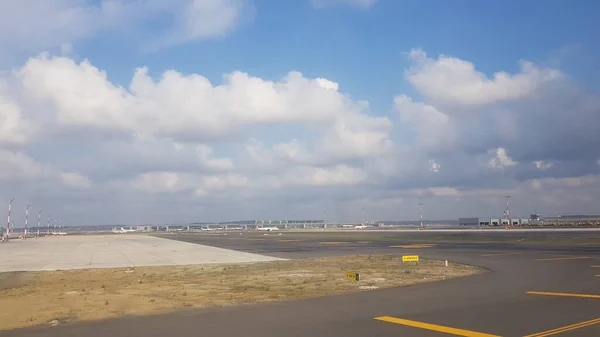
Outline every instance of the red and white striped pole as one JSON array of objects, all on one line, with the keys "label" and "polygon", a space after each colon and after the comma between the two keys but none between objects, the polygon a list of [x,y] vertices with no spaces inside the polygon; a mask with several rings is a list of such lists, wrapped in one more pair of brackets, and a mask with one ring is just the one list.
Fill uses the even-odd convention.
[{"label": "red and white striped pole", "polygon": [[506,218],[508,222],[508,225],[506,229],[509,230],[511,229],[511,221],[509,207],[509,202],[510,196],[505,196],[506,202]]},{"label": "red and white striped pole", "polygon": [[40,210],[38,214],[37,229],[37,237],[39,237],[40,233],[40,224],[41,214],[43,210]]},{"label": "red and white striped pole", "polygon": [[12,198],[11,198],[9,202],[8,209],[8,216],[6,234],[6,241],[8,241],[10,236],[11,222],[10,224],[11,214],[11,210],[12,202],[16,199]]},{"label": "red and white striped pole", "polygon": [[29,209],[31,206],[32,205],[27,205],[26,208],[25,219],[24,234],[23,238],[25,239],[27,237],[28,225],[28,217]]},{"label": "red and white striped pole", "polygon": [[423,203],[419,203],[420,217],[420,230],[424,229],[423,228]]}]

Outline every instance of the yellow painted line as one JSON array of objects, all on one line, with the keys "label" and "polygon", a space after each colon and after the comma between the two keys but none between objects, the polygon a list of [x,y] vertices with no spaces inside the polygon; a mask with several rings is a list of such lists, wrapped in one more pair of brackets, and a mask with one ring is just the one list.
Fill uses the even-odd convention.
[{"label": "yellow painted line", "polygon": [[586,259],[590,259],[590,257],[586,257],[585,256],[581,257],[570,257],[552,258],[538,259],[535,261],[550,261],[567,260],[571,260]]},{"label": "yellow painted line", "polygon": [[356,243],[361,244],[369,244],[373,242],[368,241],[359,241]]},{"label": "yellow painted line", "polygon": [[525,336],[523,337],[544,337],[562,333],[565,332],[589,326],[600,323],[600,318],[599,318],[592,320],[583,322],[562,327],[554,329],[533,334]]},{"label": "yellow painted line", "polygon": [[349,243],[347,242],[320,242],[320,244],[327,245],[345,244]]},{"label": "yellow painted line", "polygon": [[435,331],[458,336],[471,337],[500,337],[500,336],[477,332],[465,330],[443,326],[420,322],[402,319],[397,318],[388,316],[383,316],[374,318],[377,320],[413,327],[428,330]]},{"label": "yellow painted line", "polygon": [[263,238],[257,239],[250,238],[247,240],[252,241],[263,241],[267,239],[261,239]]},{"label": "yellow painted line", "polygon": [[506,256],[517,255],[524,254],[521,252],[515,252],[513,253],[500,253],[484,254],[480,256]]},{"label": "yellow painted line", "polygon": [[286,239],[282,240],[279,240],[279,242],[302,242],[306,240],[292,239],[284,240]]},{"label": "yellow painted line", "polygon": [[526,292],[526,294],[540,295],[557,296],[568,297],[572,297],[589,298],[600,299],[600,295],[588,294],[583,294],[563,293],[548,292],[544,292],[528,291],[530,292]]},{"label": "yellow painted line", "polygon": [[591,268],[600,268],[600,265],[592,265]]}]

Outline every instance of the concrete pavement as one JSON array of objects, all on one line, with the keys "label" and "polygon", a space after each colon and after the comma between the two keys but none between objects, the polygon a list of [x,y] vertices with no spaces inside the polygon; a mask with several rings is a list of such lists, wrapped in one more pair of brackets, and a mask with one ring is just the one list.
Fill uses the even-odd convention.
[{"label": "concrete pavement", "polygon": [[164,239],[143,235],[125,235],[71,236],[54,236],[22,240],[12,240],[7,243],[0,244],[0,272],[13,271],[29,271],[42,270],[127,267],[221,263],[252,262],[278,260],[276,258],[210,246],[206,246],[178,241]]},{"label": "concrete pavement", "polygon": [[561,246],[546,244],[520,245],[516,243],[461,244],[457,243],[434,243],[427,248],[391,248],[390,246],[410,247],[412,243],[392,238],[346,240],[318,237],[314,238],[257,234],[233,236],[173,235],[168,237],[210,245],[279,257],[294,258],[371,253],[417,254],[424,258],[448,259],[452,261],[474,264],[488,268],[490,272],[476,276],[439,282],[288,302],[261,304],[237,307],[196,310],[149,317],[131,317],[103,322],[73,324],[51,328],[43,327],[6,332],[0,335],[53,337],[74,336],[171,336],[309,336],[314,337],[337,336],[449,336],[453,335],[486,337],[501,336],[518,336],[541,337],[553,335],[570,336],[600,336],[600,306],[600,287],[600,269],[592,267],[600,264],[599,247]]}]

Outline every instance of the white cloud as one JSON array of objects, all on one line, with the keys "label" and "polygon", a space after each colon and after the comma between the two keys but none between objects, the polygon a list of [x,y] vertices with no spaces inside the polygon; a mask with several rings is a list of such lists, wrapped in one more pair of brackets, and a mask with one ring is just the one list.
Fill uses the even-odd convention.
[{"label": "white cloud", "polygon": [[536,94],[545,83],[558,80],[563,76],[560,72],[552,69],[540,68],[532,63],[524,61],[520,63],[520,72],[516,74],[511,74],[504,72],[496,72],[491,79],[484,74],[476,70],[473,63],[449,56],[441,55],[436,59],[429,58],[425,52],[419,49],[413,49],[408,54],[409,58],[414,64],[405,72],[409,82],[426,97],[435,102],[475,106],[498,102],[528,98]]},{"label": "white cloud", "polygon": [[346,185],[356,185],[365,181],[366,175],[364,171],[344,165],[338,165],[332,168],[299,167],[291,172],[287,173],[284,178],[289,184],[294,185],[325,186]]},{"label": "white cloud", "polygon": [[235,167],[231,159],[227,158],[212,158],[211,155],[213,153],[213,149],[206,145],[200,145],[196,148],[199,154],[200,164],[204,167],[220,171],[224,171],[231,170]]},{"label": "white cloud", "polygon": [[394,108],[400,114],[400,119],[404,124],[416,126],[418,140],[420,145],[426,148],[433,149],[453,149],[456,144],[456,138],[453,124],[448,115],[442,112],[435,107],[421,102],[415,102],[409,97],[405,95],[401,95],[394,98]]},{"label": "white cloud", "polygon": [[497,148],[494,152],[494,157],[489,160],[489,167],[495,169],[502,169],[516,166],[518,163],[508,156],[506,148]]},{"label": "white cloud", "polygon": [[534,164],[535,164],[537,169],[544,170],[549,168],[552,167],[552,163],[547,163],[542,160],[538,160],[540,161],[535,161]]},{"label": "white cloud", "polygon": [[11,152],[0,148],[0,181],[5,180],[7,181],[11,180],[36,179],[48,174],[49,174],[50,170],[42,164],[25,154],[17,152]]},{"label": "white cloud", "polygon": [[[132,80],[129,90],[113,84],[107,80],[107,75],[86,61],[78,64],[68,58],[43,55],[29,61],[20,72],[22,82],[28,92],[56,107],[59,124],[82,127],[92,127],[158,135],[186,135],[198,138],[226,137],[248,124],[297,123],[308,123],[318,125],[336,124],[336,135],[348,122],[365,124],[365,128],[381,130],[389,127],[386,119],[375,119],[351,112],[361,110],[361,106],[336,91],[325,89],[315,80],[308,79],[296,72],[292,72],[279,82],[266,81],[240,72],[234,72],[228,75],[225,84],[214,86],[205,78],[199,75],[184,76],[174,71],[166,71],[159,82],[154,82],[145,68],[138,69]],[[363,129],[362,125],[351,125],[355,129]],[[374,142],[381,140],[380,134]]]},{"label": "white cloud", "polygon": [[[486,78],[469,62],[446,56],[434,59],[413,50],[416,65],[407,72],[407,80],[424,96],[417,100],[402,92],[389,99],[391,111],[372,110],[368,102],[360,101],[341,91],[344,86],[324,77],[309,78],[293,70],[280,79],[259,78],[237,70],[223,76],[223,83],[213,83],[200,74],[184,74],[170,69],[155,77],[144,66],[135,70],[131,80],[118,83],[88,60],[76,61],[69,57],[36,56],[0,81],[0,190],[25,192],[49,202],[67,198],[70,206],[102,218],[100,207],[108,199],[137,207],[116,212],[131,220],[156,222],[140,210],[172,221],[174,216],[220,219],[298,214],[314,217],[327,210],[330,219],[354,217],[352,207],[361,201],[372,205],[374,217],[398,217],[400,212],[392,201],[402,200],[402,214],[414,214],[414,198],[422,198],[438,216],[452,218],[460,209],[496,212],[504,194],[527,200],[535,211],[555,210],[559,198],[551,193],[581,193],[577,202],[591,207],[598,181],[600,149],[593,133],[598,116],[596,95],[577,91],[559,72],[531,65],[518,74]],[[567,116],[555,108],[576,101]],[[521,87],[519,92],[501,89],[508,83]],[[573,135],[555,140],[556,132]],[[552,91],[548,84],[558,85],[562,90]],[[166,214],[152,213],[167,206]],[[312,213],[306,214],[301,211],[309,205]]]},{"label": "white cloud", "polygon": [[61,177],[65,185],[76,188],[87,188],[91,187],[91,182],[88,177],[82,175],[78,173],[63,173],[62,172]]},{"label": "white cloud", "polygon": [[153,193],[174,192],[185,189],[181,184],[180,175],[176,172],[152,172],[141,174],[132,181],[131,182],[132,187],[133,187],[147,193]]},{"label": "white cloud", "polygon": [[96,36],[100,33],[119,29],[120,31],[134,30],[148,22],[173,22],[161,31],[152,32],[154,41],[161,41],[160,45],[168,45],[226,35],[237,26],[246,4],[246,0],[173,0],[166,2],[162,0],[146,0],[142,1],[124,0],[103,0],[91,2],[87,0],[5,0],[0,3],[0,44],[19,50],[34,51],[46,48],[61,47],[64,52],[66,47],[79,40]]},{"label": "white cloud", "polygon": [[317,84],[323,88],[332,90],[337,91],[338,91],[339,87],[339,84],[335,82],[328,80],[324,78],[317,78],[316,80]]},{"label": "white cloud", "polygon": [[440,171],[441,166],[434,160],[429,160],[429,170],[436,173]]},{"label": "white cloud", "polygon": [[31,125],[28,121],[24,120],[19,106],[11,102],[7,99],[1,96],[0,97],[0,145],[9,143],[16,144],[22,144],[27,142],[32,136],[33,130]]},{"label": "white cloud", "polygon": [[176,6],[172,10],[177,22],[174,32],[159,40],[155,47],[167,46],[191,41],[224,36],[230,33],[237,25],[247,4],[247,0],[189,0],[180,8]]}]

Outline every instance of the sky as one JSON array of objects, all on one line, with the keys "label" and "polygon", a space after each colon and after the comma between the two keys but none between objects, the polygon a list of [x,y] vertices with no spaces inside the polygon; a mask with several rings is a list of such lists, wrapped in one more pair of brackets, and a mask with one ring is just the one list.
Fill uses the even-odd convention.
[{"label": "sky", "polygon": [[600,182],[600,48],[594,33],[600,30],[598,1],[548,1],[326,0],[4,0],[0,2],[0,192],[0,215],[12,197],[13,226],[22,227],[26,205],[30,205],[30,225],[40,213],[69,225],[185,223],[199,221],[310,219],[360,223],[363,213],[371,220],[417,220],[421,202],[425,219],[453,219],[472,216],[501,218],[509,195],[512,216],[579,214],[600,214]]}]

